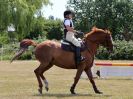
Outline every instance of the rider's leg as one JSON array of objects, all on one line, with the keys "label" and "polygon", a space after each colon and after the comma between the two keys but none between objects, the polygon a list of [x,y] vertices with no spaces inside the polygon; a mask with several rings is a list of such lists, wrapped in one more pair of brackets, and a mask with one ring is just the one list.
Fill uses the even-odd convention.
[{"label": "rider's leg", "polygon": [[70,42],[72,42],[73,36],[74,38],[74,33],[72,32],[67,32],[66,35],[66,40]]},{"label": "rider's leg", "polygon": [[81,46],[80,41],[79,41],[75,38],[74,37],[72,42],[75,46],[76,44],[76,49],[75,53],[76,57],[76,63],[78,64],[86,58],[82,56],[81,55],[81,50],[80,52]]},{"label": "rider's leg", "polygon": [[70,41],[72,43],[76,46],[76,53],[75,51],[76,55],[75,53],[76,57],[76,63],[78,64],[85,59],[85,58],[81,56],[80,48],[81,46],[80,41],[77,40],[79,39],[76,39],[73,32],[67,32],[66,36],[66,40]]}]

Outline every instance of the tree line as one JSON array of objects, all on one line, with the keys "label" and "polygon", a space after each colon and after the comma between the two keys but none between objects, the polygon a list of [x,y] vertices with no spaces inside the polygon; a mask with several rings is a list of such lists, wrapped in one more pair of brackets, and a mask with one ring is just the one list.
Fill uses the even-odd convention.
[{"label": "tree line", "polygon": [[[50,6],[51,2],[50,4],[49,0],[0,0],[0,31],[1,37],[3,34],[6,38],[7,27],[11,25],[13,25],[15,29],[15,33],[8,33],[8,36],[14,38],[18,39],[16,40],[21,40],[27,36],[29,36],[31,32],[36,31],[36,28],[40,25],[45,24],[40,21],[45,21],[45,19],[41,16],[43,16],[41,10],[42,7],[49,4]],[[37,28],[40,29],[41,29],[41,27]],[[37,34],[32,34],[35,35]]]},{"label": "tree line", "polygon": [[75,13],[75,21],[76,27],[77,29],[81,29],[82,31],[87,32],[93,27],[91,26],[97,26],[97,27],[105,29],[105,28],[110,30],[112,33],[114,39],[123,39],[127,41],[131,40],[132,39],[133,41],[133,0],[69,0],[68,3],[68,8],[73,9]]},{"label": "tree line", "polygon": [[[128,40],[133,40],[133,0],[68,0],[67,7],[67,9],[71,9],[75,12],[74,25],[76,29],[76,30],[80,30],[86,33],[90,31],[93,26],[97,26],[99,28],[106,29],[104,28],[109,29],[112,33],[113,39],[115,39],[114,44],[115,46],[113,54],[110,54],[110,55],[106,52],[104,48],[100,48],[97,55],[96,54],[96,58],[101,59],[133,59],[133,42]],[[15,54],[13,53],[15,52],[11,50],[17,49],[19,45],[19,41],[25,38],[28,38],[36,40],[37,42],[41,42],[47,39],[55,39],[59,40],[62,39],[63,33],[63,20],[58,19],[54,19],[51,15],[49,19],[45,18],[41,10],[43,6],[50,5],[52,5],[50,1],[48,0],[0,0],[0,49],[2,44],[4,48],[6,48],[4,56],[3,54],[3,59],[9,59],[12,57],[10,53]],[[21,59],[31,59],[32,53],[30,50],[29,52],[24,55]],[[11,26],[9,25],[14,25],[15,31],[13,32],[7,31],[8,26]],[[13,42],[15,44],[7,44]],[[63,13],[62,16],[63,18]]]},{"label": "tree line", "polygon": [[[57,19],[51,19],[53,18],[48,19],[44,18],[41,10],[43,6],[50,5],[52,5],[49,0],[0,0],[0,42],[3,43],[9,43],[12,39],[16,41],[19,41],[25,38],[30,38],[32,39],[40,37],[38,36],[45,37],[48,39],[55,39],[59,40],[62,38],[63,32],[62,28],[63,26],[62,24],[63,20]],[[75,12],[75,16],[74,20],[75,28],[84,32],[89,32],[93,26],[97,26],[98,28],[109,29],[112,33],[114,39],[124,40],[129,41],[129,40],[133,40],[133,0],[68,0],[67,7],[67,9],[71,9]],[[15,30],[15,32],[11,33],[6,28],[12,24],[14,26]]]}]

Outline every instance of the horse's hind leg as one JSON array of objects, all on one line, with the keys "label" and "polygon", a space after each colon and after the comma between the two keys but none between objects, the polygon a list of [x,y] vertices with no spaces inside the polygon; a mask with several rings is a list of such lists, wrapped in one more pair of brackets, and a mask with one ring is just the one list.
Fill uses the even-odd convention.
[{"label": "horse's hind leg", "polygon": [[54,65],[52,64],[47,65],[49,66],[44,67],[40,75],[40,76],[44,82],[45,84],[45,88],[47,92],[49,90],[48,83],[47,79],[44,77],[43,73],[49,69]]},{"label": "horse's hind leg", "polygon": [[95,82],[94,82],[92,73],[91,68],[86,70],[85,71],[92,85],[95,92],[96,93],[101,94],[103,93],[99,91],[96,86]]},{"label": "horse's hind leg", "polygon": [[40,94],[42,94],[42,89],[43,85],[41,80],[40,77],[39,72],[40,74],[40,69],[39,71],[41,64],[39,67],[34,70],[36,76],[38,81],[39,87],[38,91],[39,91]]},{"label": "horse's hind leg", "polygon": [[44,68],[48,66],[48,63],[43,64],[45,63],[41,63],[39,67],[34,70],[36,76],[38,81],[39,87],[38,91],[39,91],[40,94],[42,94],[42,89],[43,85],[40,77],[41,77],[42,72],[43,74]]}]

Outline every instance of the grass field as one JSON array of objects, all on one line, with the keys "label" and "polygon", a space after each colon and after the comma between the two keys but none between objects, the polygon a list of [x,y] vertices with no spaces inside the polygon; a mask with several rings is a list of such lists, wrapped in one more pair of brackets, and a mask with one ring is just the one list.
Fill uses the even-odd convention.
[{"label": "grass field", "polygon": [[107,80],[101,79],[95,79],[95,80],[97,87],[104,93],[101,95],[95,94],[89,81],[90,80],[84,79],[80,79],[80,80],[76,88],[77,95],[71,95],[69,91],[70,87],[73,82],[74,77],[76,72],[76,70],[69,70],[63,69],[56,67],[55,66],[45,73],[44,72],[45,76],[49,82],[49,88],[50,88],[49,92],[47,92],[44,90],[43,89],[43,94],[42,96],[38,95],[38,90],[37,92],[38,86],[38,84],[35,76],[33,70],[40,64],[36,61],[16,61],[11,64],[7,61],[4,61],[0,62],[0,99],[133,99],[133,80],[127,78],[125,79],[105,79]]}]

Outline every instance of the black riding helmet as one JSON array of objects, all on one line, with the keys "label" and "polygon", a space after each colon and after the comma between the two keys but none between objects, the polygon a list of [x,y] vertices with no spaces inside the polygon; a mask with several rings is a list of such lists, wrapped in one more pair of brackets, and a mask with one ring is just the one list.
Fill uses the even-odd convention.
[{"label": "black riding helmet", "polygon": [[66,10],[64,13],[64,18],[66,18],[66,15],[72,14],[74,17],[74,12],[70,10]]}]

